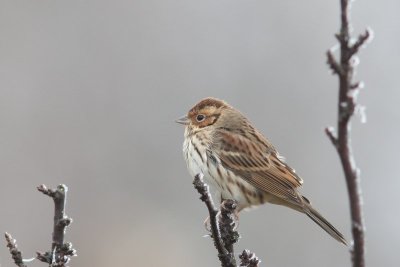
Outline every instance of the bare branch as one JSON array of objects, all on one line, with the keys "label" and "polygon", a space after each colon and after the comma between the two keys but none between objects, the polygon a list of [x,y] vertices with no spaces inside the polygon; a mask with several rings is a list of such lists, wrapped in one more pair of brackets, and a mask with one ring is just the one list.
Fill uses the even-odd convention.
[{"label": "bare branch", "polygon": [[332,49],[331,49],[327,51],[327,62],[330,68],[333,72],[335,74],[342,75],[342,70],[340,66],[334,56],[333,53]]},{"label": "bare branch", "polygon": [[55,190],[49,189],[46,187],[47,186],[43,184],[39,186],[38,185],[37,190],[48,196],[53,198],[55,195]]},{"label": "bare branch", "polygon": [[12,237],[9,233],[5,233],[5,238],[7,243],[7,247],[9,250],[16,265],[20,267],[26,267],[26,265],[24,264],[21,251],[18,249],[17,245],[16,240],[12,238]]},{"label": "bare branch", "polygon": [[37,187],[38,191],[39,191],[53,199],[55,207],[54,210],[54,220],[52,240],[52,246],[51,250],[44,253],[40,252],[37,252],[37,259],[44,262],[50,264],[50,266],[65,267],[69,261],[71,256],[76,256],[76,250],[72,248],[72,243],[64,243],[64,236],[66,231],[66,227],[72,223],[72,219],[66,216],[65,213],[66,197],[68,189],[66,185],[61,184],[55,189],[48,189],[45,185],[41,185]]},{"label": "bare branch", "polygon": [[200,199],[205,203],[208,209],[210,222],[211,230],[212,237],[214,241],[214,244],[218,252],[218,256],[221,263],[223,267],[236,267],[236,262],[233,254],[232,254],[226,249],[220,232],[219,225],[217,218],[218,211],[215,207],[212,198],[210,194],[208,185],[204,183],[203,178],[203,174],[200,173],[195,176],[193,183],[195,188],[199,193],[201,195]]},{"label": "bare branch", "polygon": [[369,29],[366,29],[364,33],[359,35],[358,39],[357,40],[350,48],[350,54],[351,56],[356,54],[359,50],[362,47],[373,39],[373,34],[372,30],[368,28]]},{"label": "bare branch", "polygon": [[[328,53],[328,63],[330,68],[334,70],[334,74],[338,74],[339,82],[338,117],[338,133],[336,137],[332,128],[326,128],[325,131],[332,143],[335,147],[340,157],[346,180],[349,198],[352,224],[352,233],[354,241],[354,246],[352,250],[352,259],[354,267],[365,267],[365,246],[364,233],[365,229],[362,208],[362,198],[359,180],[359,172],[355,162],[350,141],[350,119],[359,108],[356,102],[359,90],[362,86],[361,82],[354,83],[353,81],[356,64],[355,55],[364,44],[372,39],[372,31],[368,29],[365,33],[360,35],[357,40],[352,46],[350,43],[350,21],[349,17],[350,7],[350,0],[341,0],[341,26],[340,33],[335,35],[340,44],[340,63],[338,67],[332,63],[333,55]],[[342,72],[335,71],[335,69],[340,69]]]},{"label": "bare branch", "polygon": [[[46,263],[51,267],[66,267],[67,264],[72,256],[76,256],[76,250],[73,248],[71,243],[64,243],[64,237],[66,228],[73,220],[65,215],[66,195],[68,189],[66,185],[61,184],[55,190],[49,189],[44,185],[37,186],[37,190],[50,197],[54,200],[55,208],[54,222],[52,240],[52,246],[51,250],[44,253],[38,251],[37,254],[36,259]],[[36,258],[28,260],[23,260],[21,253],[17,248],[16,240],[11,238],[11,234],[5,233],[5,237],[7,242],[7,246],[9,249],[16,264],[20,267],[27,267],[24,263],[32,260]]]},{"label": "bare branch", "polygon": [[326,127],[325,130],[325,132],[334,146],[335,146],[336,149],[338,145],[338,143],[337,137],[335,131],[333,127]]}]

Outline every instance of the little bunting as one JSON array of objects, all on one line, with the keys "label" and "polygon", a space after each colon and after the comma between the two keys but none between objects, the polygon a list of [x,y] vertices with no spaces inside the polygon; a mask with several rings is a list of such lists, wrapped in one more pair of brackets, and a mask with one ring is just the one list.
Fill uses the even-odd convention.
[{"label": "little bunting", "polygon": [[185,126],[183,153],[189,172],[193,177],[197,174],[202,173],[207,184],[219,193],[221,200],[232,199],[237,202],[237,213],[246,208],[263,204],[267,202],[288,207],[305,214],[334,238],[347,246],[347,242],[342,234],[317,211],[312,206],[309,200],[300,194],[298,190],[303,183],[302,179],[284,160],[275,148],[250,122],[242,113],[225,102],[214,98],[207,98],[202,100],[189,110],[186,116],[175,121]]}]

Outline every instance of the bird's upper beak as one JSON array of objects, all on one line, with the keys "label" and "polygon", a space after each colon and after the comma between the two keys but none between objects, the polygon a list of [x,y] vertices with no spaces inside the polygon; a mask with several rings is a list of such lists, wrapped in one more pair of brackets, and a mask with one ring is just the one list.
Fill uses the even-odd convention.
[{"label": "bird's upper beak", "polygon": [[187,116],[188,115],[183,116],[180,118],[174,121],[177,123],[185,125],[188,125],[190,121],[188,117]]}]

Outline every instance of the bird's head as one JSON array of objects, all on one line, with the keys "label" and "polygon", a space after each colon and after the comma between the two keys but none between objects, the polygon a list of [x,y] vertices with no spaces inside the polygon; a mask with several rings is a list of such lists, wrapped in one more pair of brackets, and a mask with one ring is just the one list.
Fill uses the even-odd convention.
[{"label": "bird's head", "polygon": [[185,125],[191,130],[194,131],[213,125],[217,122],[220,117],[222,112],[226,109],[231,107],[227,103],[221,100],[214,98],[209,97],[202,100],[189,110],[189,112],[184,116],[175,121],[175,122]]}]

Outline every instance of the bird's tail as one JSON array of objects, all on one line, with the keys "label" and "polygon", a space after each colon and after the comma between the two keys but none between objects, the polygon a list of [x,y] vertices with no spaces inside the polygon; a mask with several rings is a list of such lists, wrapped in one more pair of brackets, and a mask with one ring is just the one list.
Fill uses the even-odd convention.
[{"label": "bird's tail", "polygon": [[330,223],[317,211],[310,205],[307,205],[307,207],[305,207],[304,211],[307,215],[310,218],[329,234],[338,241],[342,243],[347,246],[348,246],[348,244],[346,240],[342,234]]}]

